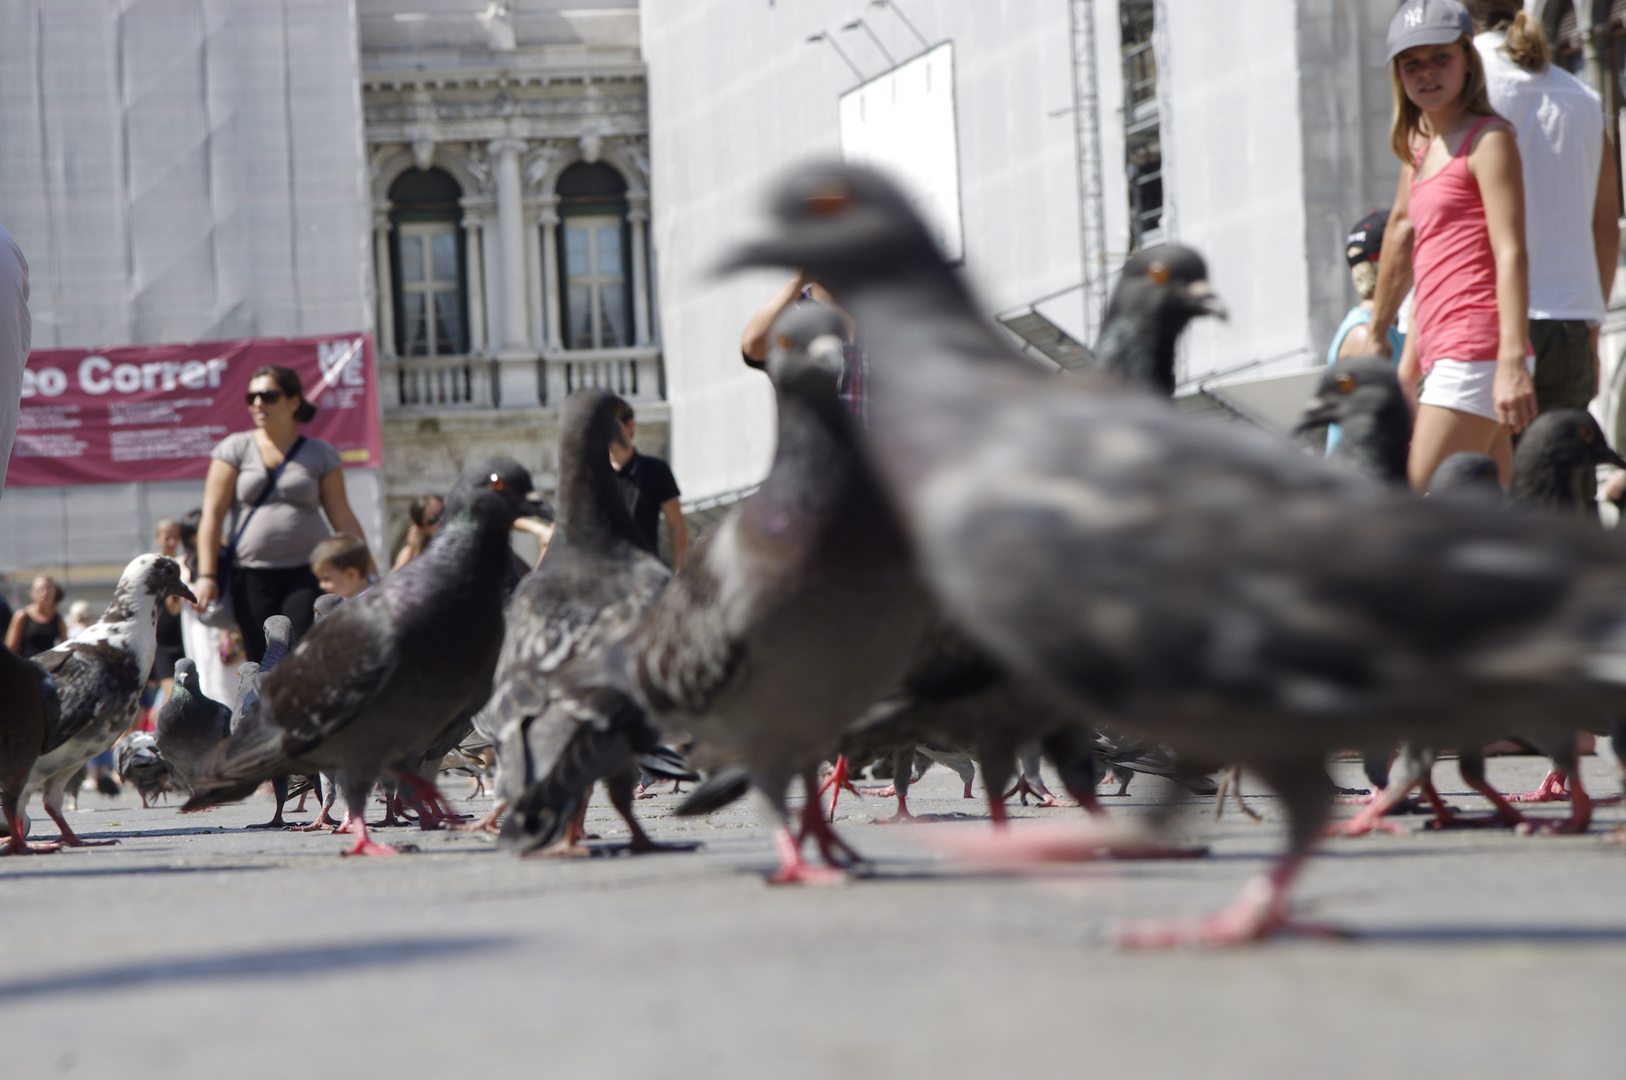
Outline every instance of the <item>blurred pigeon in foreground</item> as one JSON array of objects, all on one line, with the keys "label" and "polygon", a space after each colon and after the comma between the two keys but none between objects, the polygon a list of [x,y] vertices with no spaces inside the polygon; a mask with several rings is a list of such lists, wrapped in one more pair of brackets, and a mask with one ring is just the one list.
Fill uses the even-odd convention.
[{"label": "blurred pigeon in foreground", "polygon": [[1287,924],[1287,890],[1326,822],[1332,795],[1324,755],[1347,746],[1374,751],[1411,737],[1439,745],[1470,745],[1518,729],[1542,747],[1565,745],[1578,717],[1626,707],[1626,547],[1576,523],[1518,517],[1485,508],[1414,498],[1299,453],[1266,433],[1179,416],[1168,403],[1098,374],[1062,380],[1038,376],[989,322],[897,188],[871,169],[835,163],[802,169],[779,187],[772,202],[775,234],[738,252],[734,264],[798,266],[829,288],[866,334],[876,464],[905,515],[929,580],[949,616],[1012,669],[1194,759],[1245,765],[1280,796],[1290,821],[1288,852],[1267,878],[1248,886],[1225,914],[1191,923],[1143,926],[1125,934],[1131,943],[1230,942],[1257,939]]},{"label": "blurred pigeon in foreground", "polygon": [[1441,462],[1430,481],[1428,492],[1429,497],[1460,499],[1500,506],[1506,499],[1495,460],[1487,454],[1475,452],[1459,452],[1450,455]]},{"label": "blurred pigeon in foreground", "polygon": [[1406,483],[1412,421],[1410,410],[1392,366],[1386,359],[1374,356],[1347,357],[1328,367],[1293,434],[1337,423],[1344,433],[1327,460],[1347,464],[1368,477],[1398,486]]},{"label": "blurred pigeon in foreground", "polygon": [[137,557],[126,567],[116,587],[114,598],[101,619],[60,645],[33,658],[48,672],[58,686],[61,707],[59,723],[47,735],[43,750],[18,801],[25,807],[34,788],[42,786],[45,809],[59,828],[62,842],[70,846],[89,846],[75,834],[62,815],[61,806],[67,783],[90,759],[108,749],[134,721],[155,654],[158,607],[169,595],[195,599],[182,580],[179,564],[165,556],[149,554]]},{"label": "blurred pigeon in foreground", "polygon": [[1529,509],[1597,519],[1597,468],[1604,465],[1626,468],[1626,461],[1610,445],[1597,421],[1590,412],[1580,409],[1553,409],[1539,415],[1520,436],[1510,473],[1509,500],[1515,505]]},{"label": "blurred pigeon in foreground", "polygon": [[28,829],[21,797],[32,769],[40,754],[48,732],[55,732],[59,723],[60,704],[56,685],[41,666],[16,654],[0,643],[0,805],[8,838],[0,854],[28,854],[55,851],[60,846],[55,842],[28,843],[25,839]]},{"label": "blurred pigeon in foreground", "polygon": [[[337,771],[356,838],[351,854],[389,854],[393,849],[370,842],[365,819],[367,794],[388,764],[427,744],[457,712],[474,707],[487,685],[502,638],[502,596],[510,560],[508,534],[516,517],[530,513],[535,496],[528,472],[511,459],[495,458],[472,465],[466,472],[485,476],[484,488],[444,524],[434,544],[379,585],[344,603],[315,626],[259,687],[259,700],[227,742],[203,761],[188,810],[247,797],[262,780],[292,772]],[[422,794],[434,788],[428,779],[399,775]]]},{"label": "blurred pigeon in foreground", "polygon": [[1128,383],[1149,387],[1167,398],[1175,392],[1175,351],[1181,334],[1192,319],[1203,316],[1226,318],[1226,310],[1209,284],[1206,263],[1196,251],[1179,245],[1158,245],[1138,251],[1121,268],[1119,280],[1105,312],[1094,355],[1094,369],[1112,373]]},{"label": "blurred pigeon in foreground", "polygon": [[191,788],[197,765],[204,755],[229,736],[231,729],[232,709],[204,695],[200,685],[195,662],[188,657],[176,661],[172,694],[159,711],[154,732],[159,752],[173,768],[181,783]]}]

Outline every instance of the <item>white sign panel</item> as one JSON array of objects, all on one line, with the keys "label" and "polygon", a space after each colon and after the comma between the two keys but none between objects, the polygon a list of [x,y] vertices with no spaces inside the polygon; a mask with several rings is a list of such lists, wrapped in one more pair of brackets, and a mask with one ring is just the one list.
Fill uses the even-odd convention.
[{"label": "white sign panel", "polygon": [[901,181],[949,260],[959,262],[963,255],[957,136],[953,78],[953,44],[949,41],[845,93],[840,100],[840,137],[844,159],[876,166]]}]

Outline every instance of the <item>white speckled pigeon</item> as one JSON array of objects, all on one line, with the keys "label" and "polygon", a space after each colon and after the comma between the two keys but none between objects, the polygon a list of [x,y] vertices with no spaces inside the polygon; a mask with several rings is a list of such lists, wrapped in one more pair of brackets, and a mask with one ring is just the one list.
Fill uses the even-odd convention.
[{"label": "white speckled pigeon", "polygon": [[[263,780],[292,772],[337,771],[357,838],[351,854],[387,854],[393,850],[370,841],[365,820],[367,793],[390,764],[426,745],[458,711],[474,707],[485,690],[502,640],[503,590],[511,560],[508,535],[517,516],[532,513],[536,498],[528,472],[512,459],[494,458],[468,467],[486,478],[484,487],[444,523],[433,545],[378,586],[344,603],[315,626],[259,687],[259,700],[227,742],[203,761],[188,810],[245,797]],[[434,787],[426,778],[397,775],[420,790]]]},{"label": "white speckled pigeon", "polygon": [[[1332,792],[1323,757],[1344,746],[1379,749],[1410,737],[1441,745],[1468,745],[1519,726],[1542,747],[1565,745],[1578,716],[1595,716],[1626,705],[1626,545],[1572,522],[1536,519],[1404,495],[1303,454],[1262,432],[1179,416],[1168,402],[1102,374],[1062,380],[1037,375],[990,323],[898,189],[874,171],[851,164],[820,164],[797,171],[774,193],[774,235],[737,253],[734,264],[799,266],[826,286],[856,321],[867,342],[874,460],[911,530],[926,574],[948,615],[1006,665],[1194,759],[1244,764],[1279,794],[1291,820],[1288,853],[1268,877],[1248,886],[1230,910],[1209,920],[1130,929],[1125,940],[1140,944],[1254,940],[1286,924],[1286,891],[1327,819]],[[1160,315],[1150,305],[1137,316],[1154,335]]]},{"label": "white speckled pigeon", "polygon": [[91,842],[80,840],[62,816],[61,805],[68,781],[92,758],[109,748],[132,723],[156,653],[156,625],[160,606],[169,595],[193,599],[181,576],[179,564],[164,555],[140,555],[123,570],[113,600],[100,619],[67,641],[34,658],[57,683],[61,705],[59,724],[47,734],[44,748],[18,801],[24,807],[33,789],[42,787],[44,806],[60,831],[63,844],[87,847]]},{"label": "white speckled pigeon", "polygon": [[153,799],[172,789],[180,779],[172,764],[164,759],[153,732],[133,731],[125,734],[116,741],[113,749],[115,768],[121,779],[135,787],[141,798],[143,808],[150,808]]}]

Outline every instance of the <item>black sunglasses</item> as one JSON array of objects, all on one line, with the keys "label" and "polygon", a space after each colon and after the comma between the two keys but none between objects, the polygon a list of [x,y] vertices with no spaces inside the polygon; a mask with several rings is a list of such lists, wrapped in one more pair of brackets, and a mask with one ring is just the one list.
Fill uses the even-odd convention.
[{"label": "black sunglasses", "polygon": [[443,518],[444,510],[431,516],[426,517],[424,523],[425,527],[431,527],[439,524]]},{"label": "black sunglasses", "polygon": [[245,403],[250,406],[254,405],[257,400],[269,404],[274,404],[280,401],[286,396],[281,390],[274,390],[250,391],[245,394]]}]

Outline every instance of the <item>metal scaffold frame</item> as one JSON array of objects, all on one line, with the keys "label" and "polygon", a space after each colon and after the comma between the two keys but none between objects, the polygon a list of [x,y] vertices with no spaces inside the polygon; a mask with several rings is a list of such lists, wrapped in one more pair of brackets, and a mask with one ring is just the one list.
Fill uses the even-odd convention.
[{"label": "metal scaffold frame", "polygon": [[1074,131],[1079,173],[1079,218],[1082,273],[1087,339],[1095,341],[1106,300],[1107,272],[1102,153],[1096,62],[1095,0],[1070,0],[1070,21],[1074,99]]}]

